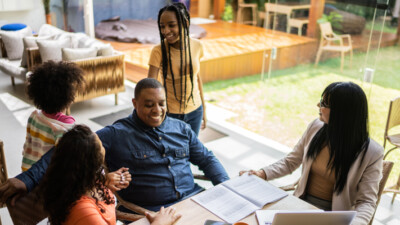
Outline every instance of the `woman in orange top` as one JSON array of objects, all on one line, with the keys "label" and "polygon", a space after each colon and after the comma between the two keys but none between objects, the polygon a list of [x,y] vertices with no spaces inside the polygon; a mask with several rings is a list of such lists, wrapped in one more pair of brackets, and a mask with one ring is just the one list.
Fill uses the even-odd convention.
[{"label": "woman in orange top", "polygon": [[[77,125],[68,132],[63,135],[55,149],[51,161],[40,187],[44,201],[44,209],[49,212],[49,222],[54,225],[87,225],[94,224],[109,225],[116,224],[114,194],[106,187],[106,175],[104,161],[105,151],[100,140],[97,135],[90,130],[87,126],[81,125]],[[174,208],[162,209],[155,216],[147,215],[152,225],[170,225],[178,219],[181,215],[175,215]],[[121,173],[121,179],[131,178],[125,173]]]}]

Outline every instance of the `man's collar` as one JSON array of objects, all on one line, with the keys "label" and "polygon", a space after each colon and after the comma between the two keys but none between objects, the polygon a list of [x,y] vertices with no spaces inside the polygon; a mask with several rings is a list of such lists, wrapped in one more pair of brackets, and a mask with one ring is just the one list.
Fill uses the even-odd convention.
[{"label": "man's collar", "polygon": [[139,127],[145,131],[151,130],[152,129],[156,129],[164,133],[166,126],[167,114],[164,119],[164,120],[160,126],[154,128],[147,125],[137,116],[137,112],[135,108],[132,114],[132,118],[134,122],[136,122]]}]

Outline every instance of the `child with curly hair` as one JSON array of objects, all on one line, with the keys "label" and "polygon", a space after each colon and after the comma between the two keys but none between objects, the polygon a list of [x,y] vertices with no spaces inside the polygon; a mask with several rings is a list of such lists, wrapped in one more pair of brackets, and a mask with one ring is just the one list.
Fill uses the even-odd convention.
[{"label": "child with curly hair", "polygon": [[48,150],[54,146],[64,133],[73,127],[75,120],[73,117],[64,114],[75,98],[76,90],[83,84],[83,72],[76,64],[65,62],[57,62],[49,61],[34,69],[33,73],[28,77],[27,94],[34,104],[37,109],[32,112],[28,120],[27,127],[27,133],[23,151],[22,170],[26,171],[45,154]]}]

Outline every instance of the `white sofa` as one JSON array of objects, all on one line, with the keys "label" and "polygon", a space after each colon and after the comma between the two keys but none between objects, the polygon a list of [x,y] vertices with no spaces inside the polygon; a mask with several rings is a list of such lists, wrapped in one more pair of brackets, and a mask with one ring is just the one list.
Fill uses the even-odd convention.
[{"label": "white sofa", "polygon": [[[66,32],[48,24],[43,24],[40,29],[37,36],[32,36],[29,27],[19,31],[0,31],[0,50],[1,54],[0,61],[0,70],[11,77],[12,84],[15,85],[14,79],[17,78],[25,81],[28,73],[36,66],[41,64],[43,61],[52,60],[56,61],[63,60],[74,62],[84,71],[85,83],[81,89],[77,91],[75,102],[77,102],[96,97],[111,94],[115,94],[115,104],[118,104],[118,93],[125,91],[124,82],[125,71],[124,54],[116,51],[109,45],[105,44],[82,33],[74,33]],[[21,50],[21,42],[23,46]],[[19,49],[24,52],[19,52]],[[13,43],[11,47],[10,43]]]}]

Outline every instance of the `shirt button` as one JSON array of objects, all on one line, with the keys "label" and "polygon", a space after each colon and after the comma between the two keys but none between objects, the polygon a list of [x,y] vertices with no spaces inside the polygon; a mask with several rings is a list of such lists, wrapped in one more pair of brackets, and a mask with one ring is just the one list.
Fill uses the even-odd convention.
[{"label": "shirt button", "polygon": [[171,166],[168,166],[169,169],[171,169]]},{"label": "shirt button", "polygon": [[162,140],[162,137],[159,137],[159,140]]},{"label": "shirt button", "polygon": [[178,189],[177,185],[176,187],[175,185],[175,189]]},{"label": "shirt button", "polygon": [[185,152],[183,155],[184,156],[186,156]]},{"label": "shirt button", "polygon": [[163,157],[166,157],[165,153],[164,155],[163,153]]}]

